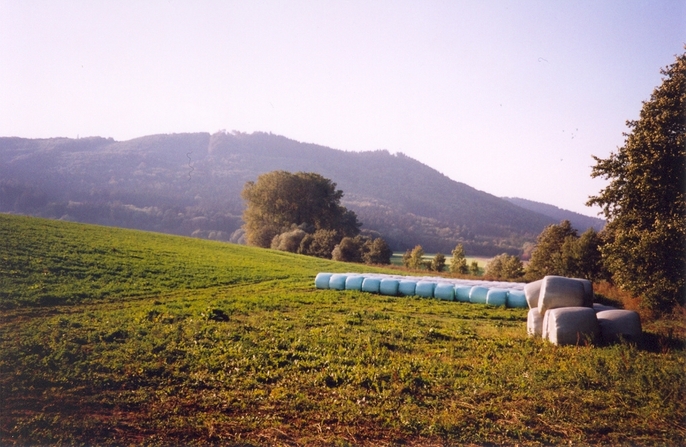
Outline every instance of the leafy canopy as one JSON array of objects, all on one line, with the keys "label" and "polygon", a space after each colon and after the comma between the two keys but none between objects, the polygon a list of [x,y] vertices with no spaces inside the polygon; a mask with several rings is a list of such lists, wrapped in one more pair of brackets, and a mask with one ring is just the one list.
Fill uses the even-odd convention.
[{"label": "leafy canopy", "polygon": [[676,62],[660,72],[664,75],[662,85],[654,90],[649,101],[644,101],[639,120],[626,122],[631,132],[625,135],[625,144],[605,160],[594,156],[595,162],[591,176],[609,179],[610,183],[596,196],[590,197],[587,205],[600,205],[608,222],[606,228],[607,240],[600,251],[616,285],[642,297],[646,307],[659,311],[669,311],[678,301],[683,303],[685,290],[684,267],[686,263],[684,244],[686,237],[686,198],[685,194],[686,150],[686,53],[677,57]]},{"label": "leafy canopy", "polygon": [[263,247],[270,247],[274,237],[298,227],[309,233],[324,230],[336,231],[343,236],[356,236],[359,232],[360,225],[355,214],[339,204],[344,192],[336,189],[336,184],[319,174],[299,172],[294,174],[284,171],[274,171],[258,176],[257,182],[247,182],[241,194],[247,205],[243,214],[244,226],[248,244]]}]

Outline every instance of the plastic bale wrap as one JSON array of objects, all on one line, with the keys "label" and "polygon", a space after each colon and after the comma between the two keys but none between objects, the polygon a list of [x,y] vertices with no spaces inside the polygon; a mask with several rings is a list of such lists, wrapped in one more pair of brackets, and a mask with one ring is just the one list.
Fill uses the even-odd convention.
[{"label": "plastic bale wrap", "polygon": [[399,287],[399,281],[394,279],[387,279],[385,278],[381,280],[379,288],[379,293],[383,295],[392,296],[397,296]]},{"label": "plastic bale wrap", "polygon": [[362,284],[364,280],[364,276],[348,276],[345,282],[345,289],[348,290],[355,290],[360,291],[362,287]]},{"label": "plastic bale wrap", "polygon": [[526,284],[524,287],[524,291],[526,300],[529,308],[537,308],[539,299],[540,292],[543,280],[539,280]]},{"label": "plastic bale wrap", "polygon": [[375,293],[379,293],[381,280],[377,278],[366,278],[363,280],[362,287],[362,291],[367,292]]},{"label": "plastic bale wrap", "polygon": [[315,287],[318,289],[328,289],[329,287],[329,281],[332,275],[331,273],[319,273],[316,275],[315,282]]},{"label": "plastic bale wrap", "polygon": [[434,290],[436,286],[436,283],[428,281],[419,281],[416,285],[415,294],[422,297],[433,298],[434,294]]},{"label": "plastic bale wrap", "polygon": [[612,306],[605,305],[598,303],[593,303],[592,307],[596,313],[604,311],[613,310],[617,310],[617,308]]},{"label": "plastic bale wrap", "polygon": [[607,310],[596,313],[597,318],[600,326],[600,330],[603,342],[608,343],[618,342],[621,339],[631,342],[640,342],[642,335],[642,329],[639,315],[636,311],[617,309],[612,310]]},{"label": "plastic bale wrap", "polygon": [[449,283],[438,283],[434,290],[434,296],[439,299],[443,300],[454,301],[455,297],[454,290],[454,285]]},{"label": "plastic bale wrap", "polygon": [[330,277],[329,282],[329,289],[340,290],[345,290],[345,286],[347,277],[347,275],[338,274],[334,274]]},{"label": "plastic bale wrap", "polygon": [[470,302],[470,300],[469,296],[472,286],[467,286],[457,285],[459,286],[455,286],[455,292],[456,300],[462,302]]},{"label": "plastic bale wrap", "polygon": [[479,286],[473,286],[470,291],[469,298],[470,302],[480,304],[486,304],[488,291],[489,290],[487,287]]},{"label": "plastic bale wrap", "polygon": [[527,334],[531,337],[542,337],[543,317],[540,313],[537,307],[533,307],[535,308],[530,308],[527,317]]},{"label": "plastic bale wrap", "polygon": [[583,307],[592,307],[594,300],[594,295],[592,282],[586,279],[578,278],[571,278],[580,282],[581,282],[584,288],[584,300]]},{"label": "plastic bale wrap", "polygon": [[547,310],[568,307],[584,307],[584,287],[582,283],[577,280],[559,276],[545,276],[542,282],[538,303],[539,310],[544,316]]},{"label": "plastic bale wrap", "polygon": [[416,283],[415,281],[407,280],[400,280],[398,288],[398,293],[403,296],[411,296],[415,295]]},{"label": "plastic bale wrap", "polygon": [[509,289],[508,293],[506,305],[510,308],[527,308],[528,304],[526,298],[524,290],[515,290]]},{"label": "plastic bale wrap", "polygon": [[593,342],[600,336],[600,327],[598,319],[594,310],[588,307],[564,307],[560,308],[549,309],[545,314],[543,321],[542,337],[557,345],[582,345],[589,341]]},{"label": "plastic bale wrap", "polygon": [[488,290],[486,300],[486,304],[493,306],[505,306],[507,301],[507,289],[492,288]]}]

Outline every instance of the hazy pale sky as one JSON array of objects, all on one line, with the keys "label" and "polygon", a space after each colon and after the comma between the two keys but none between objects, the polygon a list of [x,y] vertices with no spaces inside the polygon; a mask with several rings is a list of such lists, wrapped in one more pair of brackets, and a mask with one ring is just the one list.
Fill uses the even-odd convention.
[{"label": "hazy pale sky", "polygon": [[686,44],[686,0],[556,1],[398,1],[293,1],[67,0],[34,1],[0,0],[0,135],[31,138],[100,136],[123,140],[156,133],[215,132],[221,129],[272,132],[300,141],[351,151],[383,149],[405,153],[456,180],[498,196],[514,196],[547,203],[593,216],[598,211],[584,206],[589,195],[597,194],[605,182],[591,179],[592,154],[605,158],[624,142],[625,120],[638,118],[642,103],[661,82],[660,69],[672,63]]}]

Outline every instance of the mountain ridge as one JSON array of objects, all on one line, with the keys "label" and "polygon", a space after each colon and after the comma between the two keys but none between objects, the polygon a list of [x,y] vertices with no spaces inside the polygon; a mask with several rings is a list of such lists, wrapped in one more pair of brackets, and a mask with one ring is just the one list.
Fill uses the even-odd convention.
[{"label": "mountain ridge", "polygon": [[0,211],[20,213],[224,240],[239,240],[243,203],[239,195],[246,181],[255,181],[258,175],[274,170],[316,172],[332,180],[344,191],[343,204],[357,213],[366,231],[382,235],[396,251],[421,244],[427,252],[448,252],[458,243],[462,243],[471,255],[492,255],[504,252],[518,254],[526,242],[531,242],[545,226],[559,221],[451,179],[432,168],[401,153],[392,154],[386,150],[350,152],[309,143],[302,143],[283,136],[266,133],[217,132],[213,134],[195,133],[149,135],[125,141],[102,137],[35,139],[0,137]]}]

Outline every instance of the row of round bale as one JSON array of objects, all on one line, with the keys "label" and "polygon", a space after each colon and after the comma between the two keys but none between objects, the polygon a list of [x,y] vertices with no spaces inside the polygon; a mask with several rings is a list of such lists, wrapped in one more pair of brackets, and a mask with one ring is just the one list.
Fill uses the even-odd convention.
[{"label": "row of round bale", "polygon": [[524,290],[524,284],[518,283],[464,280],[434,277],[411,277],[394,275],[347,273],[340,274],[328,273],[319,273],[315,279],[315,287],[319,289],[348,290],[354,290],[379,294],[389,296],[417,296],[452,301],[457,301],[517,308],[527,308],[527,303]]},{"label": "row of round bale", "polygon": [[527,333],[533,337],[542,337],[557,345],[574,345],[597,342],[612,343],[621,339],[633,342],[640,341],[642,331],[639,314],[634,311],[619,309],[594,302],[593,286],[589,280],[554,276],[546,276],[541,280],[526,284],[523,289],[529,310],[527,321]]}]

